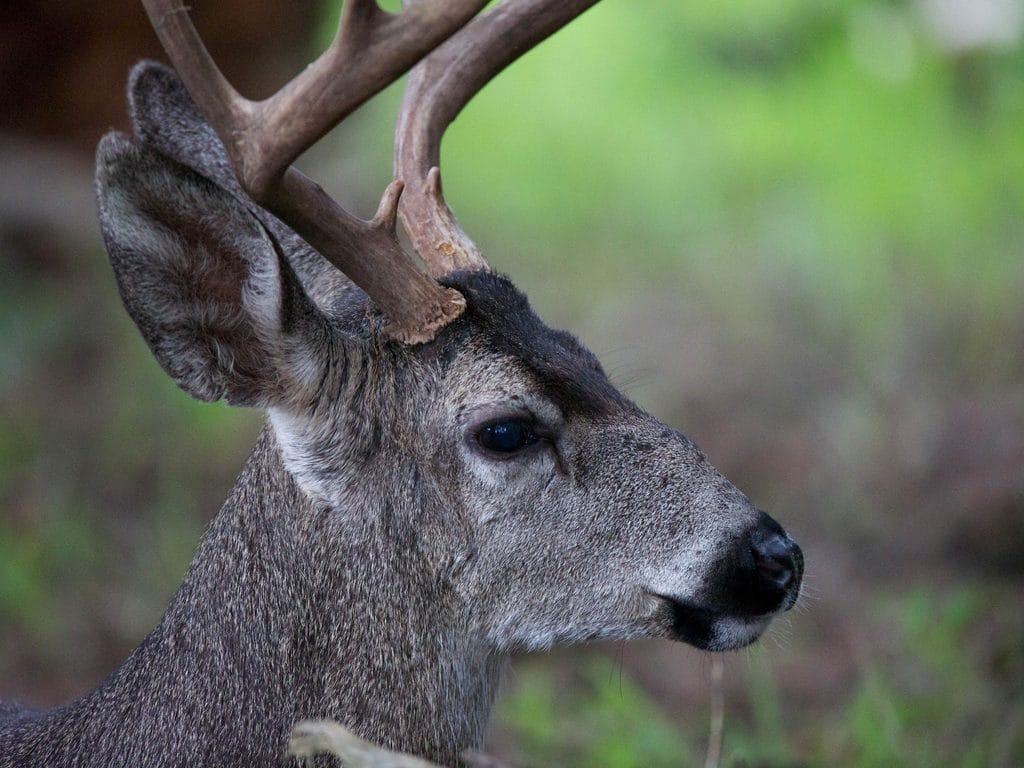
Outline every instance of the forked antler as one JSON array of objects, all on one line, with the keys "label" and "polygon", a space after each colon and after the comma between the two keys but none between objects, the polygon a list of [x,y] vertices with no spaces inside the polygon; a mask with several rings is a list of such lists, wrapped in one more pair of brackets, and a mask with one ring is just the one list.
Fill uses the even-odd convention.
[{"label": "forked antler", "polygon": [[415,188],[400,210],[416,250],[437,277],[456,268],[487,266],[478,251],[457,225],[441,196],[438,163],[440,139],[446,127],[473,95],[509,62],[593,4],[597,0],[508,0],[462,29],[487,0],[420,0],[408,3],[399,15],[382,11],[374,0],[346,0],[337,34],[327,51],[275,95],[255,103],[239,95],[221,73],[203,45],[180,0],[142,0],[154,28],[191,96],[224,144],[240,184],[253,200],[281,219],[367,293],[389,319],[389,335],[410,344],[426,341],[462,312],[466,302],[458,292],[442,286],[402,249],[394,232],[403,182],[396,179],[385,191],[376,215],[367,222],[346,211],[290,163],[364,102],[389,84],[445,40],[449,42],[424,61],[411,81],[400,119],[396,157],[397,179],[409,174]]},{"label": "forked antler", "polygon": [[396,129],[394,170],[395,178],[405,180],[406,186],[399,208],[400,216],[415,249],[437,274],[465,268],[478,268],[486,265],[481,253],[460,227],[442,197],[440,174],[440,143],[446,129],[466,104],[496,75],[520,56],[596,3],[597,0],[507,0],[471,22],[420,62],[410,73]]}]

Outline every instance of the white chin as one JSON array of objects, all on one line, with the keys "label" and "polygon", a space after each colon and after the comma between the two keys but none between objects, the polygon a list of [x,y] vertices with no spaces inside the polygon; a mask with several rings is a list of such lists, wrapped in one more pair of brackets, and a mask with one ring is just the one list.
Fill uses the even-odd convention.
[{"label": "white chin", "polygon": [[770,616],[760,617],[753,619],[745,619],[736,617],[726,616],[715,620],[712,626],[712,631],[707,646],[707,650],[714,651],[725,651],[738,649],[746,646],[758,639],[768,626],[771,620]]}]

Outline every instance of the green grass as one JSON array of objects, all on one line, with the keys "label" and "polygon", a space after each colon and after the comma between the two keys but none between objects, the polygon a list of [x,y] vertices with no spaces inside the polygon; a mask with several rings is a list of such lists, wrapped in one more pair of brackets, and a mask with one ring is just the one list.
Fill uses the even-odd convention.
[{"label": "green grass", "polygon": [[[993,638],[986,634],[996,626],[1002,643],[1016,647],[998,647],[993,653],[1005,670],[1018,674],[1024,661],[1024,622],[1009,610],[989,617],[993,623],[978,622],[984,606],[999,598],[998,590],[974,584],[948,592],[919,589],[876,600],[881,618],[896,630],[895,642],[886,649],[863,649],[857,681],[826,708],[799,709],[786,701],[769,655],[755,651],[728,657],[728,664],[743,668],[743,701],[727,700],[722,766],[846,766],[858,768],[1017,765],[1024,759],[1024,738],[1010,728],[1024,705],[1020,677],[1012,682],[991,667]],[[571,685],[552,677],[549,669],[523,660],[495,717],[505,742],[514,744],[524,765],[608,768],[702,765],[707,742],[708,695],[691,705],[697,714],[688,720],[673,723],[662,713],[656,701],[611,660],[592,657],[575,670],[579,678]]]},{"label": "green grass", "polygon": [[610,768],[674,768],[693,764],[685,735],[665,717],[657,705],[621,670],[608,660],[596,659],[581,670],[582,679],[570,691],[559,689],[542,670],[528,668],[515,676],[514,691],[502,700],[496,720],[512,733],[516,747],[526,765],[603,766]]}]

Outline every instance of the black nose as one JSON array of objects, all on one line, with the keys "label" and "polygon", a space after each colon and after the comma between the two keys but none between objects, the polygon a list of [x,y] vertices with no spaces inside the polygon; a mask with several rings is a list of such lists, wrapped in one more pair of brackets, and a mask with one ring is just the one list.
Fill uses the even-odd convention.
[{"label": "black nose", "polygon": [[733,580],[733,597],[741,611],[758,615],[792,607],[798,595],[803,572],[803,556],[801,550],[772,518],[764,514],[761,519],[741,541],[738,556],[738,567]]},{"label": "black nose", "polygon": [[761,578],[767,583],[779,589],[788,591],[799,580],[802,573],[803,557],[799,546],[783,534],[775,532],[766,532],[763,528],[757,530],[751,538],[751,553],[754,567]]}]

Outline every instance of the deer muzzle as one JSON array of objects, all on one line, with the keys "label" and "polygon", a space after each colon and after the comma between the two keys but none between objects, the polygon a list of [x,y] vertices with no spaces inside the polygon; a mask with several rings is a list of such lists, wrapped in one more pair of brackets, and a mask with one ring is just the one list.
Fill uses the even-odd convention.
[{"label": "deer muzzle", "polygon": [[749,644],[761,635],[775,616],[793,607],[799,598],[804,568],[803,551],[770,516],[760,511],[756,522],[733,542],[717,563],[704,588],[693,597],[682,598],[660,592],[652,593],[661,600],[660,615],[670,637],[706,650],[732,650]]}]

